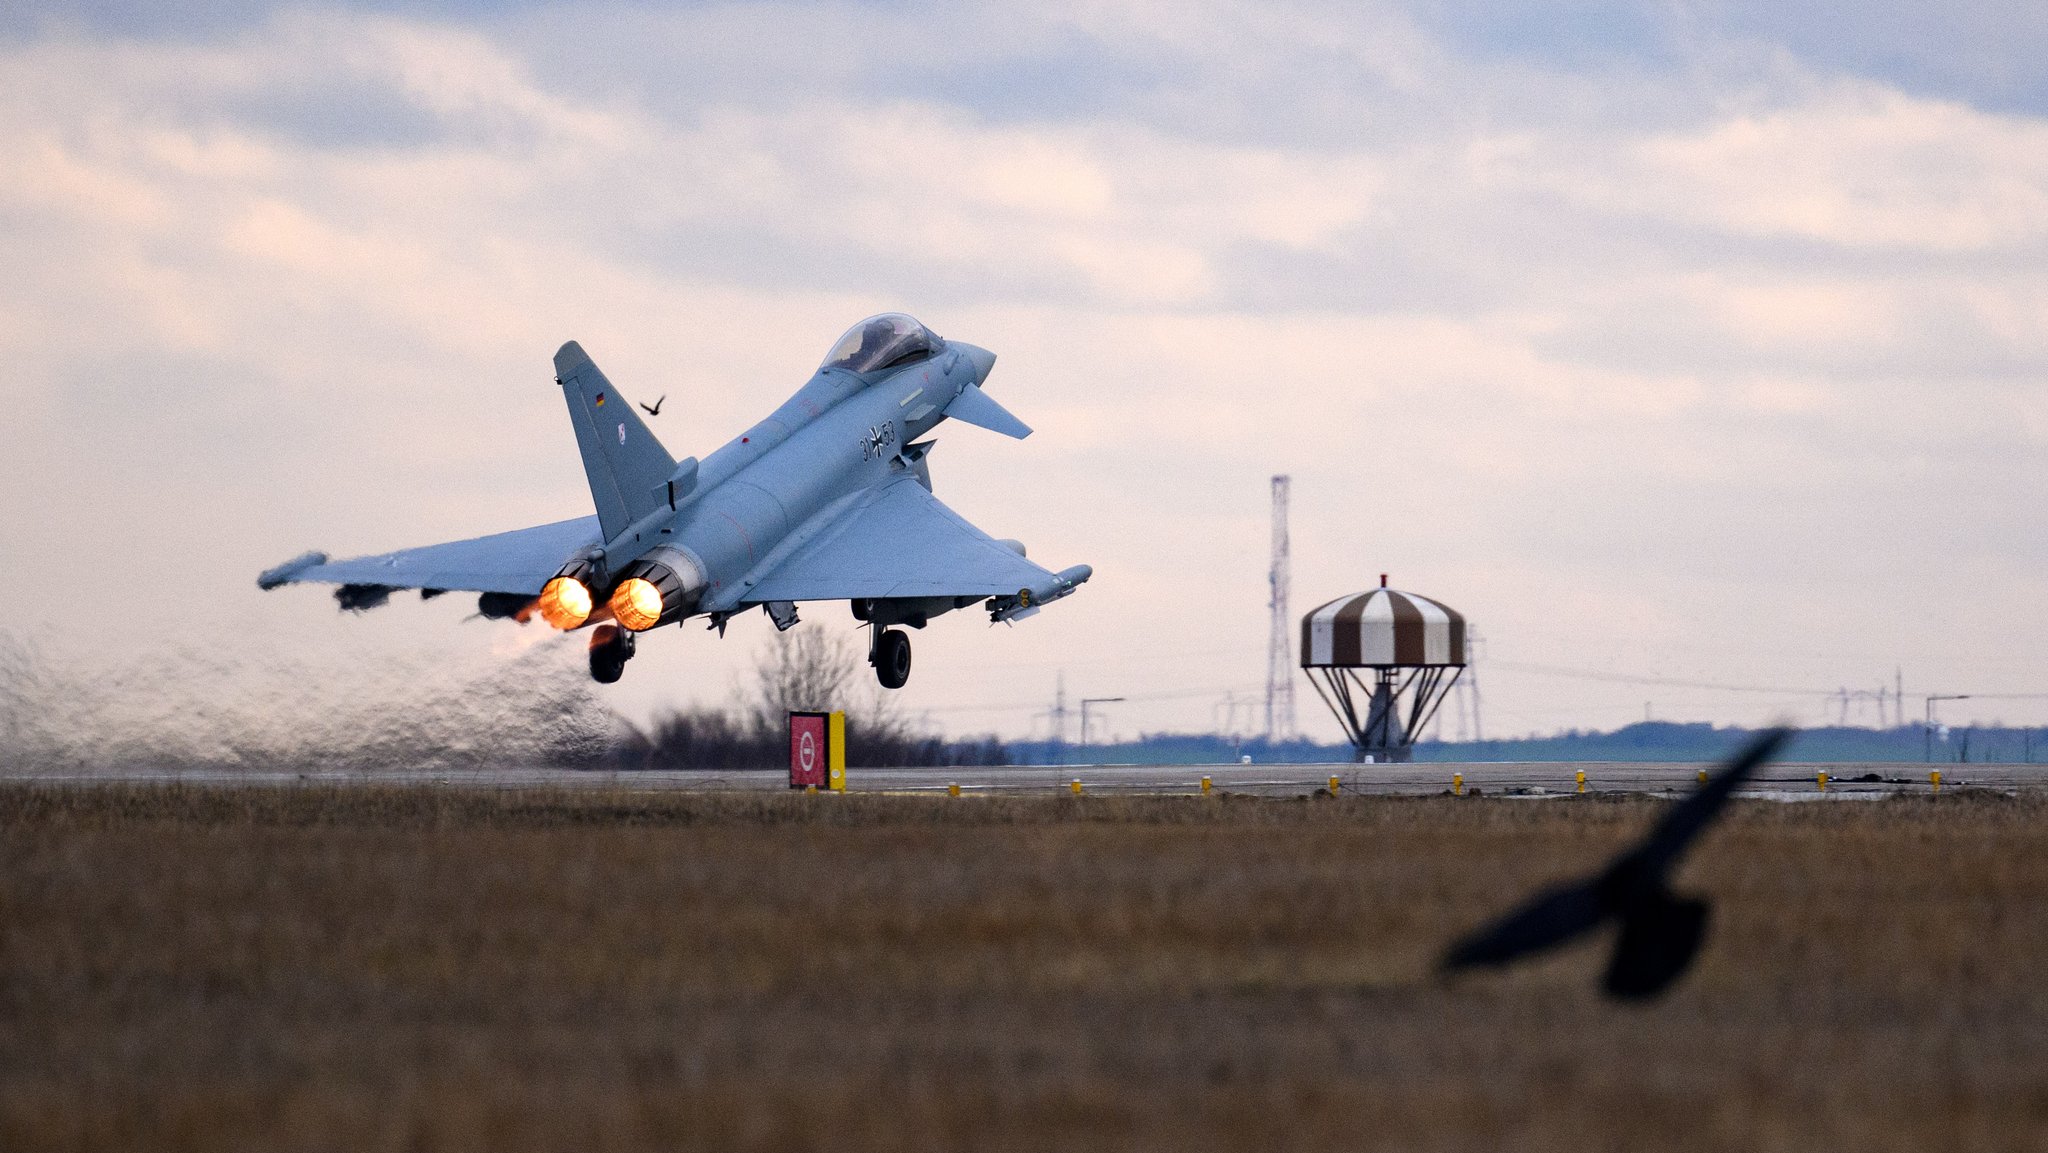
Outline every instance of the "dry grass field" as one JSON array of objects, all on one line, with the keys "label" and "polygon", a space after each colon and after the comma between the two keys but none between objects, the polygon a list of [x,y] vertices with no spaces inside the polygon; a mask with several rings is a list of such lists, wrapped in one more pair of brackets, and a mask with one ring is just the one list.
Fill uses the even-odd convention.
[{"label": "dry grass field", "polygon": [[1962,795],[1859,803],[1743,804],[1705,840],[1681,880],[1717,900],[1715,930],[1700,965],[1665,1002],[1627,1009],[1597,999],[1598,946],[1500,976],[1436,982],[1430,961],[1446,940],[1549,880],[1595,865],[1655,817],[1654,801],[1038,799],[542,794],[433,789],[8,788],[0,789],[0,1149],[274,1150],[785,1149],[2021,1150],[2048,1144],[2048,801]]}]

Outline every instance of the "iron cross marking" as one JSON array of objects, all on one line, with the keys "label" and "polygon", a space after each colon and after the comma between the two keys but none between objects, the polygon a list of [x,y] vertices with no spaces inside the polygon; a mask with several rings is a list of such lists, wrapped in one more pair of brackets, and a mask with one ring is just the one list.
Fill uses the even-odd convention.
[{"label": "iron cross marking", "polygon": [[895,429],[893,421],[888,421],[879,426],[871,426],[866,436],[860,439],[864,460],[877,459],[884,455],[885,447],[895,442]]}]

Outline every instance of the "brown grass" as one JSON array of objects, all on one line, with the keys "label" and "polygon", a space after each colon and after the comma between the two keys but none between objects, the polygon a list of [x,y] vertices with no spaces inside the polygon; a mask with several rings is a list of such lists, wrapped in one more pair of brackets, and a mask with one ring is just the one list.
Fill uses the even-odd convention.
[{"label": "brown grass", "polygon": [[0,809],[0,1149],[693,1149],[2037,1149],[2048,1134],[2048,801],[1954,796],[1873,803],[1745,804],[1702,845],[1684,883],[1717,899],[1715,934],[1699,967],[1667,1002],[1625,1010],[1594,997],[1597,947],[1501,976],[1438,984],[1428,966],[1445,941],[1545,881],[1594,865],[1653,819],[1649,801],[1025,799],[503,793],[452,789],[5,788]]}]

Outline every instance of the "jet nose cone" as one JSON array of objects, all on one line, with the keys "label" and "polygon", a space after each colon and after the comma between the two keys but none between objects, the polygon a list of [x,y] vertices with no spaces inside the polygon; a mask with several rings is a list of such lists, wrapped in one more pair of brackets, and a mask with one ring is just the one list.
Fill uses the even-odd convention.
[{"label": "jet nose cone", "polygon": [[986,380],[996,360],[996,354],[980,347],[953,341],[953,346],[961,353],[972,371],[974,382],[978,384]]}]

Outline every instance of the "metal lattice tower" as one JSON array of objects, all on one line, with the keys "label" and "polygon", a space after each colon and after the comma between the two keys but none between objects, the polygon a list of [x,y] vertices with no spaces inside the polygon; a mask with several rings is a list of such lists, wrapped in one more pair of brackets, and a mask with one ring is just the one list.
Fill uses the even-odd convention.
[{"label": "metal lattice tower", "polygon": [[1296,734],[1294,700],[1293,664],[1290,639],[1294,626],[1289,605],[1291,573],[1288,527],[1290,476],[1277,475],[1272,478],[1272,547],[1269,587],[1270,626],[1265,707],[1265,735],[1268,742],[1292,738]]},{"label": "metal lattice tower", "polygon": [[[1484,642],[1478,630],[1468,623],[1465,642],[1467,663],[1463,675],[1453,684],[1452,689],[1459,699],[1459,740],[1484,741],[1481,713],[1481,697],[1477,679],[1477,667],[1483,654]],[[1467,720],[1469,715],[1470,726],[1468,739]]]}]

